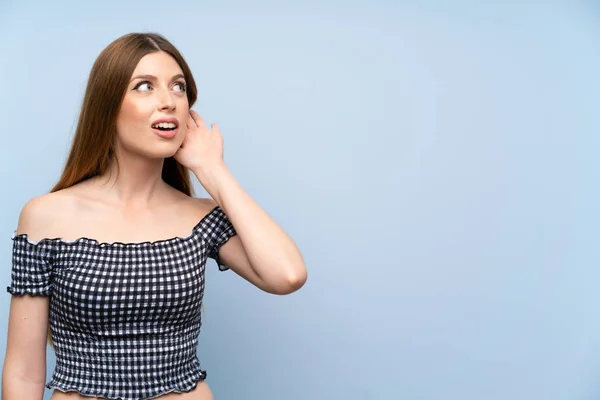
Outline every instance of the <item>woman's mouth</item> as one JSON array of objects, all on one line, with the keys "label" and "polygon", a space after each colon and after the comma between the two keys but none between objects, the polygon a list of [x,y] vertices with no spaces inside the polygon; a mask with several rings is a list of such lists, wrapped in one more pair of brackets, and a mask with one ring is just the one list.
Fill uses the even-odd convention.
[{"label": "woman's mouth", "polygon": [[154,133],[163,138],[168,139],[175,137],[179,129],[177,125],[173,123],[160,123],[152,125],[152,129]]}]

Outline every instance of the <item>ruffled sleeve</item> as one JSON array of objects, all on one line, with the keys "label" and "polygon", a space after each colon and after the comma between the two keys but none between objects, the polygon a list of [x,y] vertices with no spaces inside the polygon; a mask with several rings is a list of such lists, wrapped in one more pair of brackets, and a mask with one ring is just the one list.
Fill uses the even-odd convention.
[{"label": "ruffled sleeve", "polygon": [[209,246],[208,257],[215,260],[220,271],[225,271],[229,269],[229,267],[223,264],[219,256],[219,251],[222,245],[226,243],[230,238],[237,234],[230,220],[220,207],[216,207],[213,213],[211,213],[211,217],[209,223]]},{"label": "ruffled sleeve", "polygon": [[57,244],[54,241],[45,239],[38,242],[34,242],[29,240],[26,234],[16,235],[16,231],[12,236],[13,243],[12,252],[11,284],[7,287],[7,291],[13,295],[21,295],[28,294],[33,295],[50,296],[52,289],[52,267],[56,253],[56,248]]}]

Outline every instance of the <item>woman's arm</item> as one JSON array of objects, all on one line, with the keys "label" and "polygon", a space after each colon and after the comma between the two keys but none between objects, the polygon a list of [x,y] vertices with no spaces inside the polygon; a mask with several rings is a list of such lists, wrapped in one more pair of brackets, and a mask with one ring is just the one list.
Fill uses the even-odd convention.
[{"label": "woman's arm", "polygon": [[10,303],[6,353],[2,373],[2,400],[41,400],[44,396],[46,373],[46,350],[49,304],[49,298],[44,296],[12,296]]},{"label": "woman's arm", "polygon": [[[46,374],[46,357],[47,335],[49,312],[49,296],[31,296],[27,294],[11,296],[9,311],[7,341],[5,357],[2,373],[2,400],[41,400],[44,394]],[[41,198],[37,198],[30,201],[23,209],[19,218],[17,233],[27,233],[30,237],[37,238],[41,233],[38,228],[43,227],[48,213],[46,202]]]},{"label": "woman's arm", "polygon": [[307,271],[301,253],[293,241],[286,233],[248,194],[238,183],[224,163],[207,169],[196,168],[192,170],[203,186],[228,217],[238,233],[220,248],[219,255],[223,263],[235,272],[266,292],[277,294],[289,294],[303,286],[307,278]]}]

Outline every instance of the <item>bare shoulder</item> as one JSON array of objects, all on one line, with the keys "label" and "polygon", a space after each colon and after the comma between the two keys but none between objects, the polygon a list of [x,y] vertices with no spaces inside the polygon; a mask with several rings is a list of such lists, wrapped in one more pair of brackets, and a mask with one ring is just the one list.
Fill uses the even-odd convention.
[{"label": "bare shoulder", "polygon": [[170,187],[171,195],[170,202],[174,207],[176,214],[180,215],[182,214],[190,217],[197,221],[201,219],[219,205],[210,197],[205,198],[199,197],[192,197],[177,190]]},{"label": "bare shoulder", "polygon": [[27,234],[30,239],[36,241],[42,238],[51,237],[56,227],[65,216],[65,210],[73,209],[75,198],[64,191],[55,192],[41,195],[31,198],[23,207],[19,215],[17,230],[17,234]]},{"label": "bare shoulder", "polygon": [[207,214],[215,208],[218,204],[211,198],[191,198],[192,207],[195,209],[195,213],[200,217]]}]

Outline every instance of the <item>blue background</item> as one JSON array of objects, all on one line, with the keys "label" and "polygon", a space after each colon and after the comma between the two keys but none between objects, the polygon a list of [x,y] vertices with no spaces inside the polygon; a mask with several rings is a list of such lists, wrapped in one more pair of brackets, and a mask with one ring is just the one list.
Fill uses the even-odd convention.
[{"label": "blue background", "polygon": [[[70,145],[89,70],[100,51],[118,36],[134,31],[159,31],[178,47],[193,69],[200,93],[195,109],[209,122],[218,122],[225,139],[225,160],[242,186],[298,242],[308,266],[308,283],[298,292],[284,297],[265,294],[231,272],[219,272],[212,260],[208,264],[204,322],[198,353],[216,399],[548,399],[600,399],[599,239],[599,192],[600,8],[599,2],[467,1],[209,2],[109,1],[90,3],[4,0],[0,5],[1,227],[2,288],[9,284],[11,240],[20,209],[29,198],[47,192],[58,179]],[[10,294],[4,294],[0,330],[4,343]],[[48,378],[54,369],[54,356],[48,347]],[[196,181],[199,196],[207,195]]]}]

